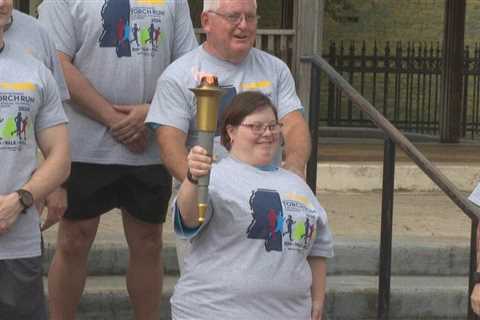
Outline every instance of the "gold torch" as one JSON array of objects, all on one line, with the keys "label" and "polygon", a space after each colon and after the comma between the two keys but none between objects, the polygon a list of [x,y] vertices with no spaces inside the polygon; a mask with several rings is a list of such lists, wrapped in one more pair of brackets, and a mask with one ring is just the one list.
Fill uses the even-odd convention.
[{"label": "gold torch", "polygon": [[[198,144],[208,151],[208,155],[213,156],[213,142],[217,126],[217,117],[220,101],[223,91],[219,88],[217,76],[205,76],[201,78],[200,85],[196,88],[190,89],[195,95],[197,103],[196,125],[198,133]],[[200,177],[198,183],[198,195],[197,202],[199,218],[199,223],[203,223],[205,219],[205,215],[208,201],[208,188],[210,175],[205,175],[207,176]]]}]

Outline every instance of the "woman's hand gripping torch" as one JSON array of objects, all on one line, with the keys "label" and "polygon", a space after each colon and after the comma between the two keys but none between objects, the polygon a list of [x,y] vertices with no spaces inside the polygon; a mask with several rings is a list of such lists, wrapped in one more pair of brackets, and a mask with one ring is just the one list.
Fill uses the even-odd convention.
[{"label": "woman's hand gripping torch", "polygon": [[[195,95],[197,103],[196,125],[198,132],[198,145],[207,150],[209,156],[213,156],[213,142],[217,126],[217,117],[220,101],[223,91],[219,88],[217,76],[204,76],[201,80],[200,85],[196,88],[190,89]],[[210,174],[199,178],[198,187],[198,197],[197,202],[199,218],[199,223],[203,223],[205,219],[205,215],[208,201],[208,189]]]}]

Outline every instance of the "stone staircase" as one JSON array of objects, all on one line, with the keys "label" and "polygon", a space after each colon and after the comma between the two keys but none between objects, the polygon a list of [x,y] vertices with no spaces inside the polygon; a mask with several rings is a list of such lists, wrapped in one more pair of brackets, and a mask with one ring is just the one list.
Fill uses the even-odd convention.
[{"label": "stone staircase", "polygon": [[[392,296],[391,305],[392,319],[464,319],[467,306],[466,290],[467,286],[468,248],[468,221],[464,218],[456,228],[451,229],[452,233],[465,230],[464,234],[456,235],[443,230],[452,220],[445,221],[441,224],[430,228],[441,235],[429,237],[413,230],[418,236],[409,235],[408,230],[400,231],[408,222],[404,216],[394,228],[402,236],[394,238],[394,245],[392,267]],[[373,231],[375,225],[366,226],[367,230],[354,230],[361,226],[355,222],[363,216],[361,215],[336,233],[335,244],[336,256],[329,261],[329,272],[326,309],[330,319],[373,319],[375,315],[378,261],[379,252],[378,231]],[[124,281],[128,256],[128,252],[121,231],[120,214],[110,213],[104,217],[104,224],[111,228],[115,225],[119,226],[118,239],[114,241],[102,239],[106,236],[100,232],[91,252],[89,262],[89,277],[79,310],[79,319],[132,319],[132,313]],[[168,301],[178,276],[178,268],[172,234],[167,232],[163,251],[165,270],[164,292],[162,304],[162,319],[170,319]],[[378,193],[355,194],[349,193],[344,196],[344,203],[349,202],[348,198],[371,196],[378,199]],[[47,245],[45,267],[49,262],[54,250],[54,242],[49,239]],[[335,216],[349,213],[336,211],[331,215],[332,229],[341,229]],[[433,212],[440,208],[444,208],[448,198],[438,202],[438,208],[430,207]],[[442,198],[440,193],[426,193],[424,197]],[[415,199],[406,194],[401,194],[405,201]],[[320,197],[331,196],[331,193],[321,193]],[[337,196],[334,202],[342,200]],[[379,213],[369,212],[378,217]],[[396,211],[403,210],[397,207]]]},{"label": "stone staircase", "polygon": [[[465,319],[467,308],[467,281],[470,222],[444,194],[425,184],[421,184],[423,173],[419,172],[411,175],[409,180],[417,183],[397,182],[396,187],[400,192],[395,194],[394,213],[394,227],[390,319]],[[326,311],[329,320],[375,319],[378,281],[379,234],[381,194],[378,190],[380,185],[382,164],[374,161],[368,164],[370,169],[366,170],[365,163],[352,161],[346,162],[319,162],[318,197],[329,214],[330,224],[335,237],[335,257],[329,260]],[[78,311],[78,319],[85,320],[99,319],[106,320],[133,318],[124,280],[128,255],[119,213],[114,211],[103,217],[89,260],[89,275],[85,291]],[[164,228],[164,254],[165,276],[161,320],[170,319],[168,302],[178,276],[178,267],[171,225],[167,222]],[[451,164],[443,163],[446,172],[451,169],[453,180],[466,192],[473,189],[475,179],[480,180],[480,161],[476,163]],[[45,269],[49,264],[55,248],[55,227],[45,233],[46,244]],[[404,181],[412,164],[399,162],[396,171]],[[340,171],[345,173],[347,183],[340,182]]]},{"label": "stone staircase", "polygon": [[[392,319],[464,319],[467,306],[466,290],[467,286],[468,240],[457,239],[437,241],[433,238],[431,242],[424,238],[405,238],[394,241],[392,268],[392,292],[391,309]],[[370,239],[357,239],[338,237],[335,246],[336,256],[329,261],[327,300],[326,306],[329,319],[375,319],[378,259],[378,241]],[[93,246],[89,262],[89,274],[85,291],[78,310],[80,319],[132,319],[132,312],[125,286],[124,277],[128,252],[124,244],[100,243]],[[162,302],[162,320],[170,319],[168,302],[178,276],[178,269],[174,246],[168,243],[164,249],[165,270],[164,291]],[[47,265],[55,247],[49,243],[47,253]]]}]

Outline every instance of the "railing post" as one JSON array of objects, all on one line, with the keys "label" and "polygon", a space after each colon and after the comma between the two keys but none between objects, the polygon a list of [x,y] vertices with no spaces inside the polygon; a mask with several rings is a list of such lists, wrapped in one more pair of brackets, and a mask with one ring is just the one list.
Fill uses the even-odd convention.
[{"label": "railing post", "polygon": [[440,129],[440,134],[441,142],[458,143],[460,136],[460,128],[462,104],[462,91],[463,81],[462,77],[463,69],[465,28],[466,10],[466,0],[445,0],[445,22],[443,48],[441,100]]},{"label": "railing post", "polygon": [[477,253],[478,221],[472,220],[471,232],[470,255],[469,278],[468,301],[468,320],[476,320],[480,319],[480,317],[476,316],[471,307],[471,302],[470,298],[472,291],[474,287],[473,274],[477,268]]},{"label": "railing post", "polygon": [[318,68],[312,64],[311,73],[310,97],[309,118],[309,124],[312,148],[309,160],[307,164],[307,183],[310,187],[313,192],[316,193],[317,162],[318,142],[318,127],[320,92],[320,73]]},{"label": "railing post", "polygon": [[29,14],[30,8],[30,0],[20,0],[19,3],[19,10],[27,14]]},{"label": "railing post", "polygon": [[385,138],[384,151],[383,183],[382,192],[382,206],[381,229],[380,256],[380,263],[377,306],[377,319],[384,320],[389,319],[390,291],[391,263],[392,239],[393,207],[394,182],[395,164],[395,143],[389,138]]},{"label": "railing post", "polygon": [[[328,107],[327,112],[327,126],[332,126],[337,125],[334,118],[334,111],[336,103],[335,87],[333,83],[330,81],[328,81],[328,94],[327,103]],[[337,56],[336,43],[332,41],[329,50],[329,62],[335,69],[337,66]]]}]

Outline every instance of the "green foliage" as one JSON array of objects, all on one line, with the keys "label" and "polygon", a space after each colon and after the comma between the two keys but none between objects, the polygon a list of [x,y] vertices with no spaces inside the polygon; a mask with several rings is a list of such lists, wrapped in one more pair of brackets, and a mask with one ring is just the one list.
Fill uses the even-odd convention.
[{"label": "green foliage", "polygon": [[325,5],[325,14],[329,16],[331,18],[336,21],[338,21],[340,16],[344,15],[345,13],[349,13],[353,11],[355,11],[355,7],[351,1],[352,0],[326,0]]},{"label": "green foliage", "polygon": [[[355,22],[338,20],[333,19],[330,15],[326,15],[324,22],[324,48],[327,48],[330,41],[344,41],[347,43],[351,41],[365,40],[370,48],[376,41],[382,48],[387,41],[393,43],[398,41],[405,42],[409,41],[418,42],[436,42],[442,40],[444,24],[443,17],[445,2],[436,0],[404,0],[400,1],[396,0],[349,0],[354,8],[355,16],[359,19]],[[478,15],[478,11],[469,10],[469,15]],[[480,2],[479,0],[469,0],[476,2]]]},{"label": "green foliage", "polygon": [[[259,24],[259,28],[265,28],[269,29],[280,28],[281,24],[282,6],[282,0],[257,0],[258,9],[258,13],[261,17]],[[198,28],[200,27],[200,15],[202,11],[203,7],[203,0],[189,0],[190,7],[192,20],[195,27]]]}]

